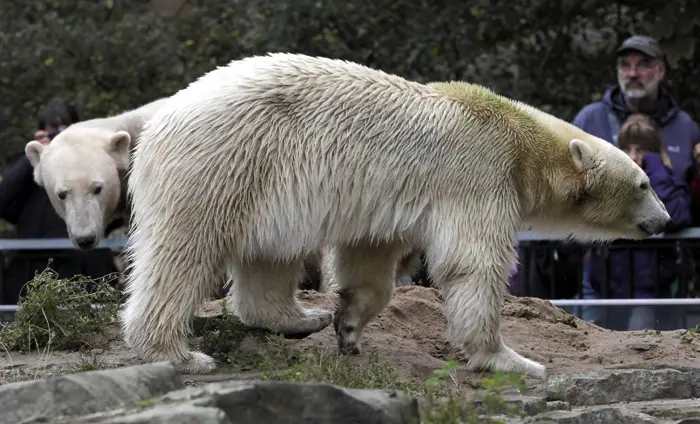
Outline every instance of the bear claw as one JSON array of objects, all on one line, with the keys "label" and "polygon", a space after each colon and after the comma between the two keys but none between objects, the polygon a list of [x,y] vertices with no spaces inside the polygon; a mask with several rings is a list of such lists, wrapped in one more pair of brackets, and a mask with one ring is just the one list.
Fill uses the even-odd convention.
[{"label": "bear claw", "polygon": [[213,358],[201,352],[191,352],[191,358],[176,365],[176,367],[182,374],[208,374],[212,372],[216,369],[216,364]]},{"label": "bear claw", "polygon": [[336,331],[337,343],[339,352],[344,355],[357,355],[361,354],[361,350],[360,343],[352,339],[356,339],[355,333],[351,332]]},{"label": "bear claw", "polygon": [[339,345],[339,350],[341,354],[346,355],[357,355],[361,354],[361,350],[359,346],[355,345]]}]

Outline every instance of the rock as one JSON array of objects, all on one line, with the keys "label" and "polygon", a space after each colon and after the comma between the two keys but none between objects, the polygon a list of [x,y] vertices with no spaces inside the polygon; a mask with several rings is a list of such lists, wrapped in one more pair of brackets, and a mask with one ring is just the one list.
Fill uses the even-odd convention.
[{"label": "rock", "polygon": [[0,386],[0,423],[28,423],[45,421],[48,417],[69,416],[79,416],[115,408],[126,402],[136,402],[155,397],[184,387],[179,375],[174,367],[166,362],[162,362],[107,370],[89,371],[51,377],[41,380],[13,383]]},{"label": "rock", "polygon": [[546,411],[564,410],[569,411],[571,410],[571,406],[568,402],[562,401],[550,401],[546,402]]},{"label": "rock", "polygon": [[210,383],[199,388],[185,387],[175,369],[166,362],[100,371],[83,372],[31,382],[18,383],[0,386],[0,423],[28,423],[45,422],[51,417],[56,424],[178,423],[245,424],[261,423],[288,424],[302,422],[311,423],[358,424],[404,424],[420,418],[418,399],[401,392],[390,390],[365,390],[344,388],[329,384],[264,381],[233,381]]},{"label": "rock", "polygon": [[189,404],[181,405],[159,405],[143,411],[122,411],[116,414],[112,412],[104,413],[99,413],[77,419],[73,418],[67,418],[59,421],[56,423],[87,424],[233,424],[225,412],[220,409],[213,407],[202,407]]},{"label": "rock", "polygon": [[214,405],[224,411],[239,424],[268,423],[283,424],[300,422],[301,418],[306,423],[320,423],[349,424],[353,423],[400,424],[419,417],[418,399],[404,393],[391,390],[372,390],[348,389],[328,384],[312,383],[298,383],[263,381],[230,381],[219,383],[213,383],[197,388],[189,388],[164,395],[161,400],[168,402],[186,401],[195,399],[210,398],[214,400]]},{"label": "rock", "polygon": [[624,408],[608,406],[600,406],[596,407],[588,408],[572,411],[554,411],[543,413],[525,420],[524,423],[531,424],[604,424],[610,423],[619,424],[658,424],[657,420],[650,416],[636,412],[630,411]]},{"label": "rock", "polygon": [[552,378],[547,388],[547,400],[559,400],[566,401],[573,405],[603,405],[621,402],[635,402],[659,399],[689,399],[693,393],[690,374],[672,369],[647,370],[639,369],[608,369],[608,370],[580,373]]},{"label": "rock", "polygon": [[695,398],[700,398],[700,368],[696,368],[687,366],[683,366],[666,364],[633,364],[627,364],[613,367],[619,369],[628,369],[632,368],[637,369],[655,370],[668,369],[674,369],[688,374],[691,384],[691,396]]},{"label": "rock", "polygon": [[643,343],[639,342],[637,343],[632,343],[628,344],[628,347],[633,350],[638,351],[648,351],[652,349],[653,345],[649,343]]},{"label": "rock", "polygon": [[[505,402],[508,407],[513,407],[522,410],[528,415],[535,415],[541,412],[549,411],[546,399],[536,396],[514,395],[502,395]],[[481,400],[477,399],[472,403],[478,409],[480,413],[484,414],[488,413],[486,404]],[[486,393],[483,391],[482,395]]]},{"label": "rock", "polygon": [[[303,423],[364,424],[404,424],[420,422],[420,406],[417,398],[399,391],[350,389],[328,384],[246,380],[210,382],[199,387],[186,387],[173,367],[166,362],[98,371],[84,372],[41,380],[0,386],[0,423],[34,423],[50,421],[55,424],[130,424],[163,423],[246,424],[259,423],[280,424]],[[700,424],[700,400],[690,398],[694,389],[691,383],[698,370],[657,369],[614,369],[555,377],[546,385],[537,386],[534,395],[504,394],[502,399],[509,405],[519,407],[527,417],[502,416],[503,422],[510,424]],[[475,406],[481,407],[483,414],[483,402],[476,401]]]},{"label": "rock", "polygon": [[668,400],[660,400],[645,402],[641,402],[629,404],[629,407],[640,412],[653,416],[666,419],[681,419],[700,418],[700,399],[685,399],[681,400],[673,399]]}]

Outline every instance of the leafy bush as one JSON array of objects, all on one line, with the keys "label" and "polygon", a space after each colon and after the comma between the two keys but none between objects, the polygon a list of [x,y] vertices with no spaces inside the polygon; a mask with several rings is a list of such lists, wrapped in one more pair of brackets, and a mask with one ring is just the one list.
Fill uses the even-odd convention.
[{"label": "leafy bush", "polygon": [[0,327],[0,346],[5,350],[30,351],[34,349],[52,348],[58,350],[67,350],[78,349],[85,346],[94,346],[105,333],[106,326],[115,319],[120,295],[110,284],[115,277],[109,276],[94,280],[81,276],[68,279],[57,278],[57,274],[49,268],[50,262],[48,267],[28,282],[27,294],[19,299],[19,307],[13,321]]}]

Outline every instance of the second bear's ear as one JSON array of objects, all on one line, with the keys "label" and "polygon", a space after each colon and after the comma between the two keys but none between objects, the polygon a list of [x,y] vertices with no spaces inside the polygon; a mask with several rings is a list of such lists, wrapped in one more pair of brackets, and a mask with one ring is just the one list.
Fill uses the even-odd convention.
[{"label": "second bear's ear", "polygon": [[569,147],[572,157],[574,164],[578,170],[583,171],[590,169],[594,163],[593,153],[590,147],[586,143],[581,140],[573,138],[569,143]]},{"label": "second bear's ear", "polygon": [[127,155],[130,149],[131,139],[130,134],[125,131],[121,130],[113,134],[110,139],[108,143],[109,152],[114,153],[118,155]]},{"label": "second bear's ear", "polygon": [[33,140],[28,142],[25,146],[25,154],[31,163],[32,167],[36,167],[39,164],[41,155],[43,152],[45,146],[40,142],[36,140]]}]

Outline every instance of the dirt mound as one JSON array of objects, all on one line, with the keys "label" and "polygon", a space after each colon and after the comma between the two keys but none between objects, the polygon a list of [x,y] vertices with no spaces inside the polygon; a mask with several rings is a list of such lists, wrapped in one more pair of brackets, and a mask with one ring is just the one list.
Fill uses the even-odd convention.
[{"label": "dirt mound", "polygon": [[[506,343],[522,355],[545,364],[552,375],[636,364],[663,364],[679,366],[697,364],[700,353],[700,342],[682,343],[682,330],[666,332],[643,331],[619,332],[604,329],[579,319],[554,306],[546,300],[508,296],[503,307],[502,332]],[[363,360],[369,351],[376,351],[379,357],[392,363],[403,378],[416,382],[424,381],[434,370],[440,368],[450,359],[466,360],[450,347],[446,340],[446,320],[438,290],[428,288],[411,286],[397,288],[394,297],[386,309],[366,327],[363,337],[363,355],[359,355],[355,360]],[[0,356],[0,383],[44,376],[48,374],[70,372],[76,364],[85,364],[85,353],[71,352],[57,352],[22,354],[12,351],[9,356]],[[116,331],[112,345],[101,352],[100,359],[111,366],[127,365],[140,363],[131,350],[125,347]],[[333,325],[304,339],[294,341],[293,346],[302,350],[319,347],[333,353],[337,351]],[[332,294],[324,294],[313,291],[298,291],[299,300],[307,307],[323,307],[334,311],[337,298]],[[220,301],[212,301],[203,306],[200,315],[217,315],[221,307]],[[193,377],[193,381],[217,380],[217,375]],[[264,349],[261,341],[253,341],[246,349]]]},{"label": "dirt mound", "polygon": [[[542,299],[506,296],[502,313],[502,332],[505,342],[522,355],[545,364],[551,375],[643,363],[681,365],[697,364],[700,356],[700,348],[697,343],[682,343],[682,330],[664,332],[646,331],[618,332],[602,328],[578,318]],[[443,312],[443,304],[438,291],[430,288],[413,286],[397,288],[390,304],[364,331],[363,348],[376,350],[381,358],[391,361],[404,376],[413,380],[423,379],[450,359],[466,359],[450,347],[446,340],[446,318]],[[320,345],[335,349],[334,329],[330,326],[322,331],[295,343],[300,348]],[[335,300],[333,295],[300,291],[299,299],[306,306],[333,308]]]}]

